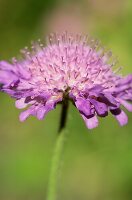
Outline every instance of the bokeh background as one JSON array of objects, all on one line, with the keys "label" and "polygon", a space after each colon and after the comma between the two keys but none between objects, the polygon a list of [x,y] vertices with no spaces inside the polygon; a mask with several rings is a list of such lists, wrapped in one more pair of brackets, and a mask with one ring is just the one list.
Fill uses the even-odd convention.
[{"label": "bokeh background", "polygon": [[[105,46],[112,50],[114,55],[118,57],[119,65],[124,66],[122,73],[124,74],[131,73],[132,61],[132,0],[126,0],[53,0],[0,0],[0,60],[10,60],[14,56],[19,55],[19,50],[25,46],[30,45],[30,41],[45,37],[49,32],[54,31],[60,32],[66,29],[72,32],[76,32],[89,33],[93,36],[100,39]],[[124,127],[120,127],[114,118],[110,116],[104,119],[100,119],[100,124],[98,128],[91,131],[87,130],[83,121],[76,109],[70,104],[67,126],[68,133],[63,158],[63,165],[59,187],[59,193],[58,200],[132,200],[132,124],[132,116],[128,112],[129,120],[129,124]],[[20,111],[15,108],[13,99],[9,98],[6,94],[0,94],[0,200],[45,200],[52,154],[57,134],[60,112],[59,106],[47,115],[44,121],[39,121],[31,116],[25,123],[19,123],[18,116]]]}]

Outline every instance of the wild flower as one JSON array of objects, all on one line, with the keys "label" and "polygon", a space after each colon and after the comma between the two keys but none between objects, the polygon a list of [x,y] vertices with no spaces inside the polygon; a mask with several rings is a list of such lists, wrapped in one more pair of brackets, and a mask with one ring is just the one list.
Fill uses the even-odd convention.
[{"label": "wild flower", "polygon": [[87,127],[90,129],[94,128],[98,126],[98,117],[106,117],[110,111],[116,119],[117,119],[121,126],[126,125],[128,118],[121,106],[123,105],[127,110],[132,111],[132,105],[128,102],[132,100],[132,76],[131,74],[125,77],[119,76],[115,70],[113,69],[116,63],[110,62],[112,53],[104,50],[98,43],[98,41],[77,35],[73,37],[65,33],[61,35],[57,34],[53,34],[49,36],[49,44],[45,47],[39,42],[32,46],[32,52],[26,47],[22,52],[24,55],[24,59],[18,61],[14,58],[12,64],[5,61],[0,61],[0,77],[1,91],[7,93],[16,100],[15,104],[17,108],[22,109],[27,108],[20,115],[20,120],[23,121],[27,119],[30,115],[36,116],[40,120],[42,120],[48,112],[54,109],[58,103],[63,103],[70,100],[78,110],[85,122]]}]

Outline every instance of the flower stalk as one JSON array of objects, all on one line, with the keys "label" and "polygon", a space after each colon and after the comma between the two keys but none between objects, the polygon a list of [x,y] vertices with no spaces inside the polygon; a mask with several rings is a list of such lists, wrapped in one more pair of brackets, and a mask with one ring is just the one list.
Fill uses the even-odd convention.
[{"label": "flower stalk", "polygon": [[47,196],[47,200],[57,200],[57,194],[59,178],[61,170],[62,157],[63,153],[65,140],[66,134],[65,128],[67,116],[68,110],[68,105],[69,103],[67,98],[62,104],[61,116],[60,120],[60,124],[58,132],[59,134],[57,135],[56,144],[55,144],[53,156],[51,164],[51,168],[49,180],[49,183]]},{"label": "flower stalk", "polygon": [[62,108],[61,113],[60,123],[58,133],[62,133],[60,132],[65,128],[67,117],[68,109],[69,105],[69,101],[68,98],[65,98],[65,99],[62,104]]}]

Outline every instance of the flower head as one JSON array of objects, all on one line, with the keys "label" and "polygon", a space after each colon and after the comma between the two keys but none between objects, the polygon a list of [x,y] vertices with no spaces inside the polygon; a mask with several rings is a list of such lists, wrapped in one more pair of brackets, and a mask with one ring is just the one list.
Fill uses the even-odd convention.
[{"label": "flower head", "polygon": [[44,118],[47,113],[55,108],[58,103],[65,101],[65,98],[70,99],[79,111],[86,124],[89,129],[95,128],[98,124],[97,116],[102,117],[108,116],[109,111],[118,120],[121,126],[125,125],[128,121],[127,116],[121,108],[122,104],[127,110],[132,111],[132,105],[127,101],[132,101],[132,74],[125,77],[118,75],[113,69],[114,63],[110,63],[111,52],[106,52],[101,48],[99,46],[97,41],[91,40],[87,41],[87,38],[79,36],[73,37],[70,36],[66,33],[61,35],[54,34],[49,37],[49,43],[47,47],[45,47],[40,43],[36,44],[31,48],[33,49],[31,53],[27,48],[23,50],[25,57],[23,60],[18,61],[14,58],[12,64],[5,61],[0,61],[0,77],[1,91],[7,93],[12,97],[16,99],[16,107],[20,109],[27,108],[20,115],[20,120],[23,121],[27,119],[30,115],[36,116],[40,120]]}]

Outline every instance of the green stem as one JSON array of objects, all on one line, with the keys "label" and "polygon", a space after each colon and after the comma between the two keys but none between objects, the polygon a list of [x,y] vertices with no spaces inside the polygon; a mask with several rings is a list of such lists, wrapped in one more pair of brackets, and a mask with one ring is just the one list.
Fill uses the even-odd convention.
[{"label": "green stem", "polygon": [[54,152],[54,153],[51,165],[51,173],[49,179],[49,185],[48,189],[47,200],[57,200],[57,192],[58,186],[57,188],[58,182],[60,171],[62,157],[64,144],[66,131],[62,131],[58,136],[57,140],[56,141]]},{"label": "green stem", "polygon": [[68,98],[65,98],[65,99],[62,104],[62,108],[61,113],[60,121],[58,133],[62,133],[60,132],[65,128],[66,124],[68,109],[69,105],[69,101]]},{"label": "green stem", "polygon": [[51,173],[49,179],[49,185],[48,189],[47,200],[57,200],[57,196],[58,182],[61,169],[61,164],[63,152],[65,137],[66,131],[64,129],[66,124],[68,108],[68,98],[65,98],[65,99],[62,104],[62,107],[60,121],[58,133],[59,133],[56,142],[53,157],[51,165]]}]

